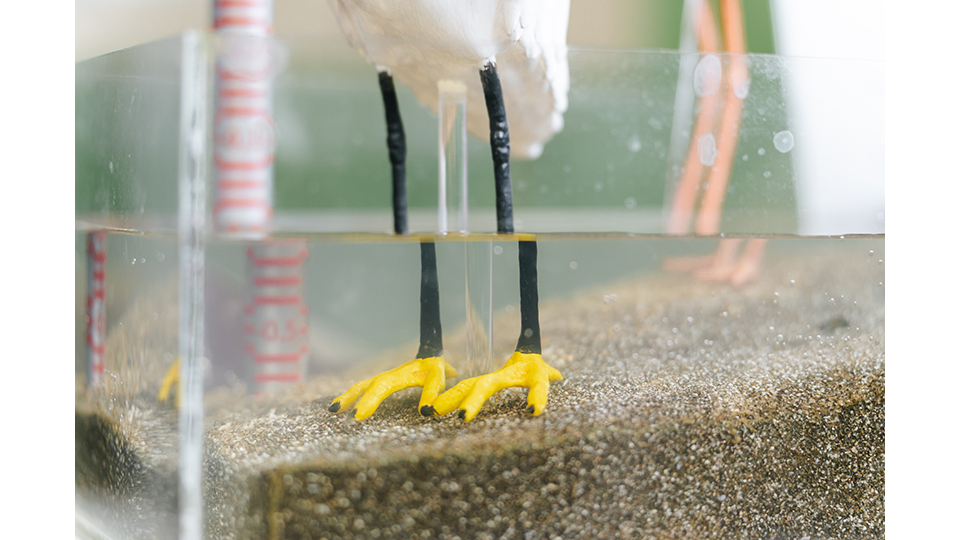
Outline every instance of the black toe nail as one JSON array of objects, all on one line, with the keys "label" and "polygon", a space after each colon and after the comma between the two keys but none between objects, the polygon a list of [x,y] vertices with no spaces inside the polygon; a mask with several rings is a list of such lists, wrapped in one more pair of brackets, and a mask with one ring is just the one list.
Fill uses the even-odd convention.
[{"label": "black toe nail", "polygon": [[435,408],[431,405],[424,405],[420,410],[421,416],[428,417],[435,416],[436,412]]},{"label": "black toe nail", "polygon": [[529,414],[534,414],[536,410],[535,406],[533,405],[531,405],[526,409]]},{"label": "black toe nail", "polygon": [[340,402],[335,402],[329,406],[328,411],[332,413],[336,413],[340,410],[341,404],[340,406]]},{"label": "black toe nail", "polygon": [[458,418],[461,420],[465,420],[466,416],[466,411],[461,409],[458,414]]}]

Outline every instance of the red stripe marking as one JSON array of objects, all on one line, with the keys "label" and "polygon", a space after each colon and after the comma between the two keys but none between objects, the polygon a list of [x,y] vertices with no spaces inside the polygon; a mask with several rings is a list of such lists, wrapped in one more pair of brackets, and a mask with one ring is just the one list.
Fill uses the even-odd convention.
[{"label": "red stripe marking", "polygon": [[273,33],[273,27],[269,22],[263,19],[252,17],[244,17],[222,16],[215,19],[214,27],[218,29],[229,26],[238,27],[249,27],[261,29],[266,31],[269,33]]},{"label": "red stripe marking", "polygon": [[307,352],[307,347],[303,346],[300,350],[289,353],[261,354],[254,355],[255,362],[260,363],[294,363],[300,361]]},{"label": "red stripe marking", "polygon": [[103,251],[97,251],[91,253],[92,257],[95,262],[105,262],[106,260],[106,253]]},{"label": "red stripe marking", "polygon": [[219,180],[217,183],[217,188],[221,190],[232,189],[246,189],[257,188],[266,186],[267,182],[259,180]]},{"label": "red stripe marking", "polygon": [[254,382],[298,382],[300,379],[300,375],[297,371],[293,373],[259,373],[254,376]]},{"label": "red stripe marking", "polygon": [[103,373],[105,370],[105,364],[101,363],[94,363],[92,366],[93,371],[94,371],[98,373]]},{"label": "red stripe marking", "polygon": [[309,313],[309,309],[307,305],[305,304],[301,306],[300,313],[304,316],[305,316]]},{"label": "red stripe marking", "polygon": [[232,70],[217,66],[217,75],[220,80],[231,81],[240,81],[247,84],[256,83],[260,83],[269,79],[270,72],[267,68],[254,73],[246,72],[239,70]]},{"label": "red stripe marking", "polygon": [[220,88],[217,95],[222,98],[251,98],[266,97],[266,92],[262,90],[250,88]]},{"label": "red stripe marking", "polygon": [[297,286],[301,284],[302,280],[299,276],[275,277],[258,276],[254,278],[254,286]]},{"label": "red stripe marking", "polygon": [[303,254],[291,257],[265,258],[254,258],[253,263],[254,265],[259,267],[264,266],[297,266],[303,261],[304,257]]},{"label": "red stripe marking", "polygon": [[214,212],[216,213],[225,208],[244,208],[269,207],[269,204],[264,200],[260,198],[239,198],[229,199],[225,198],[223,199],[219,199],[215,204]]},{"label": "red stripe marking", "polygon": [[247,334],[253,334],[255,333],[255,329],[253,325],[249,324],[248,324],[244,326],[244,333]]},{"label": "red stripe marking", "polygon": [[102,271],[94,271],[93,274],[93,279],[96,281],[104,281],[105,279],[105,271],[100,270]]},{"label": "red stripe marking", "polygon": [[256,296],[254,299],[254,304],[259,305],[288,305],[299,304],[301,300],[300,296],[296,295],[289,296]]},{"label": "red stripe marking", "polygon": [[274,156],[271,155],[264,159],[259,161],[232,161],[223,159],[219,156],[215,156],[215,162],[218,168],[225,170],[254,170],[268,167],[273,164]]},{"label": "red stripe marking", "polygon": [[217,112],[222,116],[269,116],[269,112],[266,109],[253,107],[220,107]]},{"label": "red stripe marking", "polygon": [[217,0],[216,4],[217,8],[230,7],[265,7],[265,2],[256,0]]}]

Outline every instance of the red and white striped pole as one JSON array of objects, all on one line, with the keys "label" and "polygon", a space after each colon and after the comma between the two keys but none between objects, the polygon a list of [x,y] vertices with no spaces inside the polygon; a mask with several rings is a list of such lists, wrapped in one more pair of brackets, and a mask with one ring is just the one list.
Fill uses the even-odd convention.
[{"label": "red and white striped pole", "polygon": [[273,202],[274,123],[272,115],[272,80],[278,69],[278,50],[273,37],[273,0],[215,0],[214,26],[224,43],[217,62],[217,110],[215,124],[216,200],[213,211],[215,227],[220,232],[256,240],[248,249],[248,286],[251,296],[245,312],[245,347],[253,367],[253,383],[257,391],[272,391],[300,381],[307,363],[308,351],[307,309],[303,301],[303,263],[307,255],[306,242],[301,240],[265,240],[272,230]]},{"label": "red and white striped pole", "polygon": [[224,45],[218,56],[216,70],[217,89],[214,156],[216,169],[216,200],[213,211],[215,225],[218,231],[258,238],[269,234],[273,211],[273,166],[275,142],[272,112],[272,79],[277,69],[277,53],[272,36],[273,0],[215,0],[214,26]]},{"label": "red and white striped pole", "polygon": [[251,298],[245,309],[244,330],[246,341],[245,348],[255,367],[253,380],[258,391],[272,391],[280,389],[286,385],[300,382],[306,366],[309,349],[309,340],[307,319],[308,309],[303,300],[303,265],[308,253],[305,240],[266,240],[248,248],[247,252],[253,283]]},{"label": "red and white striped pole", "polygon": [[96,231],[87,234],[87,251],[88,269],[87,292],[87,315],[88,386],[92,388],[100,385],[105,369],[104,357],[105,353],[106,323],[105,310],[105,277],[106,255],[106,231]]}]

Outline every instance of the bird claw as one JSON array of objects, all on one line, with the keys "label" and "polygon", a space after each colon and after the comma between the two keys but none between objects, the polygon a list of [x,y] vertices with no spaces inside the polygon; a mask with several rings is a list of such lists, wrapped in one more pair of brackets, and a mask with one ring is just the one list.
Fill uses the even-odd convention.
[{"label": "bird claw", "polygon": [[560,372],[543,361],[541,354],[516,352],[511,356],[503,367],[492,373],[464,380],[442,394],[434,401],[433,406],[436,415],[444,415],[459,409],[458,416],[461,420],[470,421],[475,417],[484,403],[494,394],[500,390],[511,387],[529,388],[527,412],[533,415],[540,415],[546,407],[549,381],[557,381],[562,379]]},{"label": "bird claw", "polygon": [[164,403],[169,401],[172,392],[174,396],[174,405],[178,410],[180,406],[180,393],[176,391],[179,375],[180,359],[177,357],[165,375],[162,382],[157,398],[159,402]]},{"label": "bird claw", "polygon": [[456,370],[445,361],[442,356],[414,359],[396,368],[355,384],[343,394],[333,400],[328,409],[332,414],[347,410],[356,402],[354,419],[363,420],[371,416],[386,397],[400,390],[413,387],[423,387],[418,409],[423,416],[433,416],[432,403],[445,386],[445,379],[457,375]]}]

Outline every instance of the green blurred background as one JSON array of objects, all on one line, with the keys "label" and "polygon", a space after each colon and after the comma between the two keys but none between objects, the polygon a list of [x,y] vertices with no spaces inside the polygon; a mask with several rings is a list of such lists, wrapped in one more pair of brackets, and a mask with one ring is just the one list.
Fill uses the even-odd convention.
[{"label": "green blurred background", "polygon": [[[648,218],[660,211],[677,175],[676,149],[670,150],[679,56],[667,52],[680,46],[682,0],[572,0],[568,37],[572,86],[564,130],[546,145],[543,157],[534,161],[514,160],[512,168],[516,209],[522,223],[524,208],[592,207],[647,212]],[[374,68],[347,44],[325,0],[276,0],[275,32],[287,49],[287,66],[277,80],[275,91],[277,150],[275,166],[275,208],[277,212],[343,209],[385,210],[390,208],[389,171],[382,106]],[[120,53],[77,65],[76,213],[119,214],[127,217],[173,212],[176,202],[176,68],[167,64],[176,54],[175,42],[146,54]],[[760,160],[755,151],[769,145],[769,134],[786,128],[786,114],[778,80],[755,81],[746,107],[740,144],[726,204],[725,232],[795,232],[795,201],[790,156],[769,152]],[[188,27],[205,28],[209,15],[209,2],[134,0],[79,0],[77,4],[77,57],[84,58],[152,38],[173,35]],[[437,194],[436,118],[402,86],[398,93],[407,136],[409,202],[412,209],[435,207]],[[492,165],[488,144],[470,136],[468,146],[470,209],[493,208]],[[775,53],[769,0],[743,0],[749,50],[755,53]],[[137,75],[120,81],[110,73],[121,70]],[[647,52],[595,53],[641,49]],[[487,223],[474,230],[493,230]],[[657,232],[641,227],[632,232]]]}]

